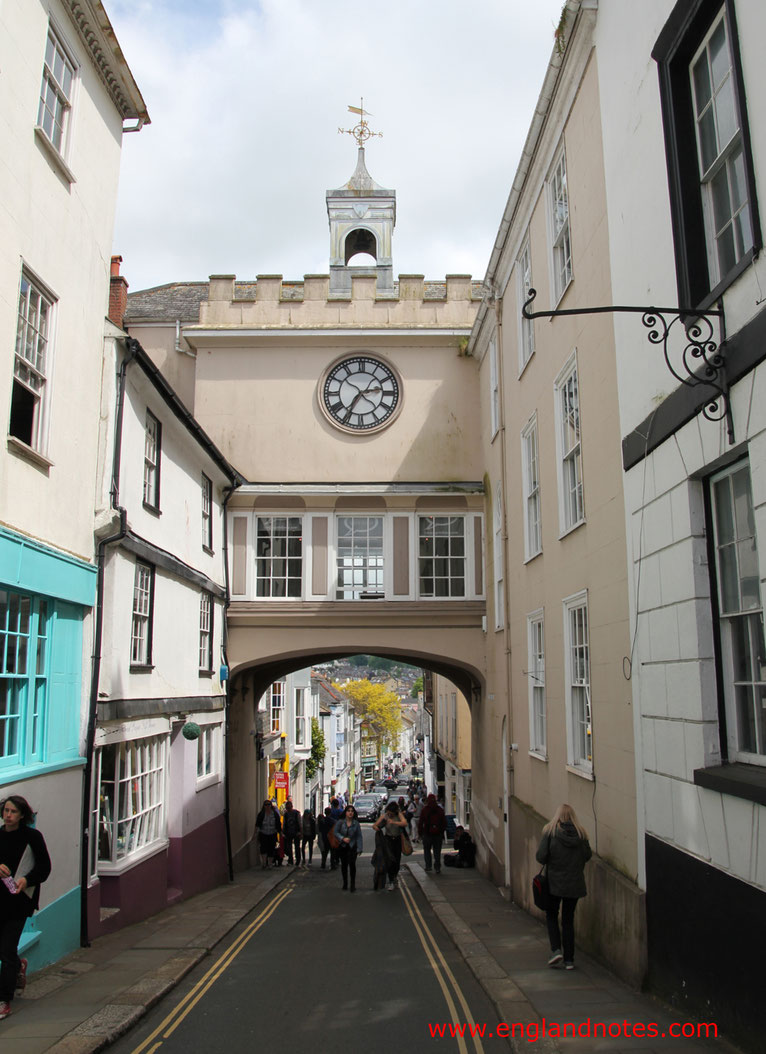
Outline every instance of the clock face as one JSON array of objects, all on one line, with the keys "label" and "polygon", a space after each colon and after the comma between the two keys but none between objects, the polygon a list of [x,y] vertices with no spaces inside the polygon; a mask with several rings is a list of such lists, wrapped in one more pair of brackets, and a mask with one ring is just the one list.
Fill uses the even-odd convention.
[{"label": "clock face", "polygon": [[352,432],[368,432],[379,428],[390,422],[399,405],[401,394],[399,380],[391,368],[381,360],[365,355],[356,355],[343,358],[332,366],[325,377],[320,394],[320,401],[325,412],[335,425]]}]

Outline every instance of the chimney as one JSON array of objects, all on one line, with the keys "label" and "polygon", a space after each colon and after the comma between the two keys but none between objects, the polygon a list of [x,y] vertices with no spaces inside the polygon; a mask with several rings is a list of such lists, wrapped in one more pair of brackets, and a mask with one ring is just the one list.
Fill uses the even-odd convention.
[{"label": "chimney", "polygon": [[128,282],[120,273],[121,256],[111,256],[109,305],[108,318],[118,327],[123,328],[123,322],[127,307]]}]

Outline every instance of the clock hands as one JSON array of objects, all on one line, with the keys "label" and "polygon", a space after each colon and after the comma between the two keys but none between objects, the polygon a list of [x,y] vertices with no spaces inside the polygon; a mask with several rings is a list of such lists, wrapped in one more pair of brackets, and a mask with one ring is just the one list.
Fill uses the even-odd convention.
[{"label": "clock hands", "polygon": [[357,386],[352,384],[352,387],[357,388],[357,393],[352,400],[347,410],[344,421],[348,421],[354,408],[359,400],[371,394],[381,393],[382,389],[380,385],[374,388],[358,389]]}]

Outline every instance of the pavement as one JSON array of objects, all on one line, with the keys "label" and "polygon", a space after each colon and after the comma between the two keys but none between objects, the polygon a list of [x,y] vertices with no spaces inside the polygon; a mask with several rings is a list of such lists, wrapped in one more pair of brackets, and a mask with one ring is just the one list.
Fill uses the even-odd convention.
[{"label": "pavement", "polygon": [[[578,949],[575,971],[548,968],[548,940],[544,924],[505,899],[496,888],[476,870],[443,869],[440,874],[424,872],[418,851],[404,864],[413,882],[421,889],[444,928],[495,1006],[499,1022],[518,1025],[508,1047],[516,1053],[533,1049],[546,1054],[619,1054],[638,1049],[646,1054],[710,1054],[737,1054],[724,1039],[683,1039],[670,1037],[670,1024],[680,1021],[677,1013],[646,994],[636,992]],[[269,894],[293,874],[293,867],[237,873],[234,881],[174,905],[147,920],[103,937],[29,977],[25,993],[14,1000],[12,1015],[0,1023],[0,1049],[18,1054],[93,1054],[106,1048],[131,1028]],[[594,1023],[656,1024],[657,1037],[592,1034]],[[570,1024],[566,1039],[555,1035],[555,1025]],[[571,1037],[572,1022],[579,1027],[579,1037]]]}]

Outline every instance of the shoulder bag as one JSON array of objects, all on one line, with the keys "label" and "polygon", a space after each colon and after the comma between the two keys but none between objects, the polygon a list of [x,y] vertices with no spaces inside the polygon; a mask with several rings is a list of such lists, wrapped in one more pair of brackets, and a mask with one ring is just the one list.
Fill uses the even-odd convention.
[{"label": "shoulder bag", "polygon": [[541,910],[546,911],[549,905],[550,893],[547,872],[548,859],[550,855],[550,839],[549,837],[548,848],[548,852],[545,863],[532,881],[532,893],[535,906]]},{"label": "shoulder bag", "polygon": [[409,837],[406,831],[402,829],[401,833],[402,855],[408,856],[412,854],[413,848]]}]

